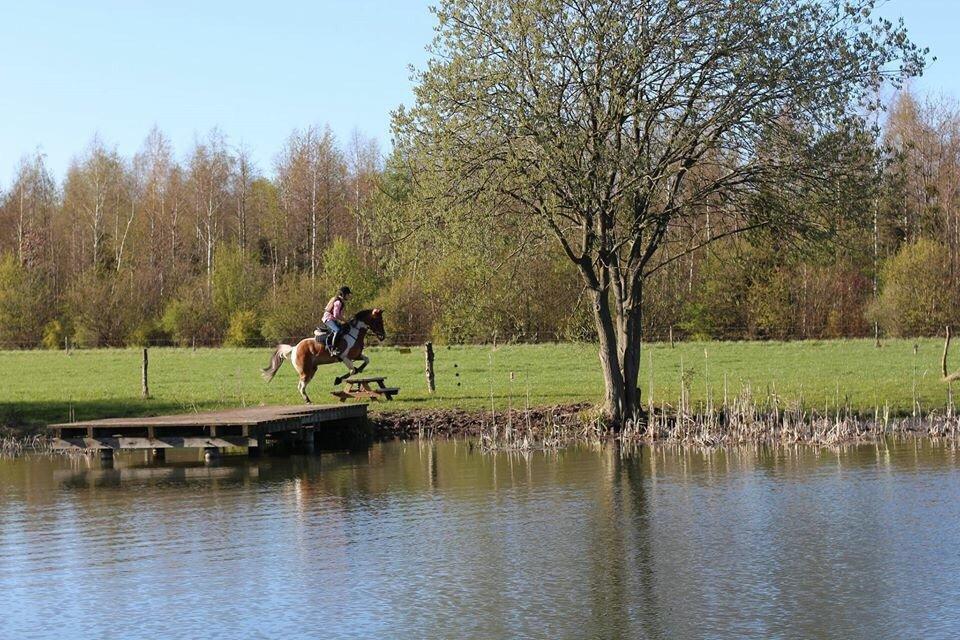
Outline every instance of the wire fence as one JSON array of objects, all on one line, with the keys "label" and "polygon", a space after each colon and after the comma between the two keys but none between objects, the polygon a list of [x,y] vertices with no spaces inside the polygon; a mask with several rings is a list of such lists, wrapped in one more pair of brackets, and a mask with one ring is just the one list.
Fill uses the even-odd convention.
[{"label": "wire fence", "polygon": [[[471,336],[458,339],[425,332],[388,333],[385,340],[381,342],[375,338],[367,341],[367,346],[383,346],[406,347],[420,346],[426,343],[461,345],[490,345],[572,343],[594,344],[598,341],[595,335],[576,335],[569,332],[548,331],[492,332],[483,336]],[[839,339],[863,339],[876,337],[873,332],[838,335],[824,333],[801,335],[764,335],[747,328],[713,332],[707,335],[693,333],[677,328],[642,333],[642,342],[649,344],[659,343],[672,344],[693,341],[765,341],[772,342]],[[99,348],[133,348],[144,347],[175,348],[217,348],[237,346],[216,338],[179,340],[166,337],[154,337],[146,340],[105,340],[97,343],[72,341],[69,337],[58,343],[57,349],[64,350]],[[45,348],[41,342],[34,340],[17,341],[0,340],[0,350],[28,350]],[[268,348],[280,343],[295,344],[301,340],[313,336],[289,336],[278,341],[260,340],[253,341],[241,346],[251,348]],[[937,335],[908,337],[908,339],[918,338],[943,337],[941,333]],[[891,336],[880,336],[882,340]]]}]

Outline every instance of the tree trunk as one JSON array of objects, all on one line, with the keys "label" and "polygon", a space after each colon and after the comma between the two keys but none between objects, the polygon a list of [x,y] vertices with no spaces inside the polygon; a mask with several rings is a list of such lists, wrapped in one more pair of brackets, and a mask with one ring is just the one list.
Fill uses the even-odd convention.
[{"label": "tree trunk", "polygon": [[630,287],[624,294],[624,305],[618,307],[616,316],[612,312],[610,302],[605,291],[594,292],[594,303],[595,321],[600,342],[599,356],[604,377],[605,393],[603,407],[612,429],[617,432],[640,418],[640,396],[638,385],[640,370],[642,338],[641,319],[642,284],[638,282]]},{"label": "tree trunk", "polygon": [[620,366],[618,348],[617,333],[606,290],[601,289],[594,292],[594,311],[600,346],[599,353],[605,388],[604,410],[612,427],[617,430],[622,426],[625,416],[625,404],[623,371]]},{"label": "tree trunk", "polygon": [[623,399],[624,397],[623,416],[624,426],[628,423],[638,421],[640,414],[640,394],[638,383],[640,371],[642,342],[642,282],[637,282],[628,290],[623,310],[618,319],[617,330],[620,364],[624,386]]}]

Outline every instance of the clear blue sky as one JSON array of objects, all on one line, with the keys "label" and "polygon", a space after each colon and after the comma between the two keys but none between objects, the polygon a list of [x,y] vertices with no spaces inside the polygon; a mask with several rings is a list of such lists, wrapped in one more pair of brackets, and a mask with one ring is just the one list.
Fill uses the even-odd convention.
[{"label": "clear blue sky", "polygon": [[[342,141],[356,128],[379,139],[384,150],[389,149],[389,112],[412,99],[407,65],[422,65],[426,58],[424,47],[432,37],[433,17],[428,10],[431,0],[318,0],[261,2],[209,0],[103,1],[0,0],[0,188],[8,186],[19,157],[40,147],[57,177],[61,178],[72,156],[83,151],[95,133],[127,156],[135,152],[154,123],[169,136],[181,157],[197,136],[218,125],[233,143],[247,146],[263,172],[272,173],[273,158],[292,129],[327,122]],[[960,97],[960,41],[955,32],[960,20],[960,1],[950,0],[881,0],[884,16],[904,16],[915,40],[931,48],[938,59],[915,87]]]}]

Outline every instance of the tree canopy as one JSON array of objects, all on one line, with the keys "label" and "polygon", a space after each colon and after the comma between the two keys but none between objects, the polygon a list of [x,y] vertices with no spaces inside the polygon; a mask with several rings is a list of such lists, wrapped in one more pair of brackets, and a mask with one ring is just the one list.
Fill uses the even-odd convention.
[{"label": "tree canopy", "polygon": [[[593,299],[607,389],[607,410],[616,424],[636,414],[643,280],[683,254],[723,237],[765,225],[787,230],[831,228],[815,217],[815,208],[794,206],[801,193],[808,202],[818,192],[828,200],[859,166],[841,151],[865,134],[863,111],[875,106],[875,97],[885,79],[895,83],[922,71],[925,53],[910,41],[903,25],[875,18],[873,0],[443,0],[436,10],[439,22],[428,67],[416,75],[415,104],[394,114],[399,143],[422,171],[443,176],[441,197],[456,203],[478,201],[486,211],[517,211],[549,232],[576,266]],[[679,247],[666,241],[675,227],[697,228]]]}]

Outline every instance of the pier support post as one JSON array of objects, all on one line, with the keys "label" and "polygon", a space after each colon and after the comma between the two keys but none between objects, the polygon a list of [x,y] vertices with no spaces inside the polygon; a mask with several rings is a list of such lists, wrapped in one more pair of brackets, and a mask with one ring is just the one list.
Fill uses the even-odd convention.
[{"label": "pier support post", "polygon": [[313,454],[315,451],[315,433],[313,428],[307,428],[302,430],[301,435],[301,445],[304,452],[308,454]]},{"label": "pier support post", "polygon": [[266,436],[261,434],[257,436],[257,445],[254,447],[248,447],[247,450],[248,456],[255,458],[260,457],[265,454],[266,440]]}]

